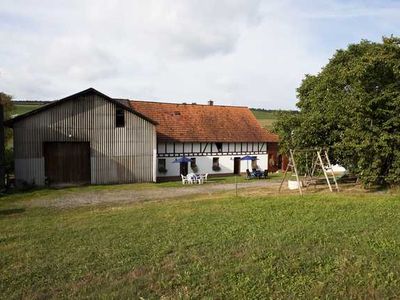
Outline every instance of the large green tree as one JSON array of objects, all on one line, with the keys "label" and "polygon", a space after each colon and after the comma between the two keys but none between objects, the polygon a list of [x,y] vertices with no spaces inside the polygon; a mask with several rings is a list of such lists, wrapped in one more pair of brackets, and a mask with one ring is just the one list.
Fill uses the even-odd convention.
[{"label": "large green tree", "polygon": [[299,114],[291,115],[281,115],[274,128],[281,138],[281,148],[285,151],[291,148],[329,147],[332,158],[342,164],[356,174],[365,184],[400,184],[400,39],[395,37],[383,38],[381,44],[364,40],[357,44],[350,44],[347,49],[337,51],[326,66],[316,75],[306,75],[297,91]]}]

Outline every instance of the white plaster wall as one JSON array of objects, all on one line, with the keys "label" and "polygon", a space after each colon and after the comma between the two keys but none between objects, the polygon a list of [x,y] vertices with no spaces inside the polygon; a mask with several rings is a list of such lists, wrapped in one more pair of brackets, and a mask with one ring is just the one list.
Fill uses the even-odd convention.
[{"label": "white plaster wall", "polygon": [[[225,155],[221,156],[215,155],[213,156],[186,156],[189,158],[196,158],[196,162],[198,169],[196,173],[222,174],[233,174],[234,170],[234,157],[243,157],[238,155]],[[180,176],[180,164],[172,162],[177,158],[173,157],[165,157],[167,173],[158,173],[158,160],[157,163],[157,177]],[[259,168],[263,170],[268,169],[268,154],[263,154],[261,155],[251,155],[257,157],[257,164]],[[213,157],[219,157],[219,165],[221,169],[220,171],[213,171],[212,168]],[[251,169],[251,161],[241,161],[241,173],[245,173],[247,168]],[[192,172],[189,162],[189,173]]]}]

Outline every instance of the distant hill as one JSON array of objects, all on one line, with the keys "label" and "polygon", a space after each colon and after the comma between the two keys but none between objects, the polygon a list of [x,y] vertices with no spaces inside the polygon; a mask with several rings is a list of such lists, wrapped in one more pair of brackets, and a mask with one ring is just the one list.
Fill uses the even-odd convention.
[{"label": "distant hill", "polygon": [[297,113],[297,111],[291,110],[270,110],[255,108],[251,108],[251,110],[256,118],[258,120],[262,127],[267,128],[265,129],[272,130],[273,128],[273,123],[278,119],[279,113],[284,111],[287,112]]},{"label": "distant hill", "polygon": [[11,116],[13,117],[26,113],[50,102],[51,101],[24,101],[20,100],[18,101],[13,101],[14,107],[13,112],[12,110]]},{"label": "distant hill", "polygon": [[50,101],[34,100],[14,100],[11,102],[15,105],[44,105],[52,102],[54,101]]}]

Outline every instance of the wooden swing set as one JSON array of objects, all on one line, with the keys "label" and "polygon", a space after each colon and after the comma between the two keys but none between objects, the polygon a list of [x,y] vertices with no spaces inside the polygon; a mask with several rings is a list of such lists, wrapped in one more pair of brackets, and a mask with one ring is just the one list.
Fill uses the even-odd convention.
[{"label": "wooden swing set", "polygon": [[[284,173],[284,176],[282,180],[279,188],[279,192],[280,192],[287,175],[289,169],[294,171],[297,183],[297,187],[299,191],[300,195],[303,195],[302,187],[307,187],[312,184],[316,185],[319,179],[315,175],[319,168],[321,169],[324,175],[327,184],[331,192],[339,191],[339,189],[336,178],[331,165],[327,151],[328,150],[322,149],[308,149],[294,150],[290,149],[289,154],[289,161]],[[305,153],[305,172],[304,177],[300,178],[296,164],[294,156],[295,153]],[[309,167],[308,160],[308,155],[310,152],[312,154],[311,167]],[[332,185],[330,179],[332,179],[333,183]]]}]

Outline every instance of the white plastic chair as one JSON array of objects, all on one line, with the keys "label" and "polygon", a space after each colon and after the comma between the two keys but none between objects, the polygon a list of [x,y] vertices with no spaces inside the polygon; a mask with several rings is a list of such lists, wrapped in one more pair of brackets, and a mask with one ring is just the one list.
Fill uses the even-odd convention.
[{"label": "white plastic chair", "polygon": [[188,178],[186,178],[188,177],[181,174],[182,182],[182,184],[188,184],[189,182]]},{"label": "white plastic chair", "polygon": [[187,177],[189,181],[189,183],[194,184],[201,184],[205,181],[200,177],[202,176],[199,176],[193,173],[189,173]]},{"label": "white plastic chair", "polygon": [[194,184],[196,180],[195,176],[193,175],[195,174],[190,173],[186,176],[187,178],[187,180],[189,184]]},{"label": "white plastic chair", "polygon": [[208,173],[207,173],[203,175],[203,178],[206,183],[208,180]]},{"label": "white plastic chair", "polygon": [[196,177],[198,184],[203,184],[204,182],[204,176],[200,174],[201,175],[196,176]]}]

